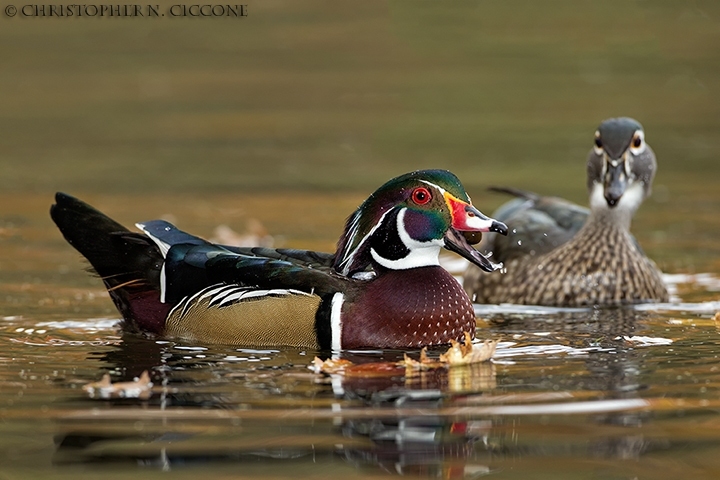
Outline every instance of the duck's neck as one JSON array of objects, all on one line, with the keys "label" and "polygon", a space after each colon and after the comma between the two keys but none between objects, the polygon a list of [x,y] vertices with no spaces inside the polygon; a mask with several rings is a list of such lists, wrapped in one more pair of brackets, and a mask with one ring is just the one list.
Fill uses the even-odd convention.
[{"label": "duck's neck", "polygon": [[632,220],[632,213],[625,211],[617,211],[609,209],[599,209],[597,210],[592,210],[586,224],[591,224],[595,226],[595,228],[604,228],[629,232]]},{"label": "duck's neck", "polygon": [[604,197],[603,185],[595,183],[591,191],[590,199],[591,212],[586,224],[591,224],[596,226],[617,229],[624,231],[629,232],[634,213],[642,202],[644,195],[642,185],[638,183],[631,186],[626,191],[615,206],[611,208]]}]

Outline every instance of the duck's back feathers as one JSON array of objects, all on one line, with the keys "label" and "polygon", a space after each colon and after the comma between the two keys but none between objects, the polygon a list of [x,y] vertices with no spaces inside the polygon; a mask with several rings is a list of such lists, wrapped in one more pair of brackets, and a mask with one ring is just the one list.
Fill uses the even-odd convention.
[{"label": "duck's back feathers", "polygon": [[111,297],[128,325],[135,330],[218,343],[269,345],[276,344],[315,346],[327,343],[323,339],[329,327],[323,323],[316,326],[316,313],[325,298],[328,302],[338,290],[351,291],[358,281],[337,275],[331,270],[332,255],[298,250],[277,250],[262,248],[241,248],[216,245],[182,231],[166,221],[154,220],[138,224],[145,234],[132,232],[89,205],[69,195],[58,193],[51,209],[51,216],[69,243],[88,259],[93,269],[103,280]]},{"label": "duck's back feathers", "polygon": [[492,251],[494,260],[504,262],[528,255],[542,255],[567,242],[581,229],[589,214],[589,210],[561,198],[541,196],[535,193],[506,187],[490,187],[494,191],[513,195],[517,198],[505,203],[493,213],[493,217],[511,226],[507,236],[492,234],[486,234],[480,246],[479,251]]}]

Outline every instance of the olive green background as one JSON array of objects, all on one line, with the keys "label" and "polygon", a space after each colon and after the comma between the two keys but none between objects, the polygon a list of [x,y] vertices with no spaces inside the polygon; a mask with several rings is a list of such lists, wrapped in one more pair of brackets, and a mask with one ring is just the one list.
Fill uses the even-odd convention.
[{"label": "olive green background", "polygon": [[[633,228],[646,249],[667,270],[693,269],[720,256],[716,215],[720,208],[716,186],[720,140],[720,4],[714,1],[363,1],[264,1],[248,1],[246,18],[0,18],[0,193],[40,195],[46,205],[56,189],[76,194],[114,194],[143,203],[143,195],[184,195],[190,204],[209,194],[270,194],[282,203],[268,203],[268,210],[293,215],[291,192],[348,193],[360,199],[392,176],[421,168],[448,168],[460,177],[478,206],[488,214],[506,198],[484,191],[491,184],[509,185],[586,202],[585,159],[598,123],[611,116],[633,116],[646,126],[646,138],[658,155],[659,167],[653,198],[641,209]],[[348,209],[332,220],[339,228],[319,233],[332,245]],[[301,228],[271,224],[271,233],[289,235]],[[270,216],[255,210],[254,215],[264,222]]]}]

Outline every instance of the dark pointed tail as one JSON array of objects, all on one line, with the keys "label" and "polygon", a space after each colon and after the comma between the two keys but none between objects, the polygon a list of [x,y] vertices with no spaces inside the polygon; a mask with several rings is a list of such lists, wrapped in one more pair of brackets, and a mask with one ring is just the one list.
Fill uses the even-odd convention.
[{"label": "dark pointed tail", "polygon": [[94,208],[78,199],[63,193],[57,193],[55,198],[56,202],[50,209],[51,216],[67,241],[87,259],[105,284],[114,303],[127,322],[139,330],[162,333],[164,321],[171,306],[160,302],[160,273],[163,262],[162,254],[156,245],[145,235],[134,233]]}]

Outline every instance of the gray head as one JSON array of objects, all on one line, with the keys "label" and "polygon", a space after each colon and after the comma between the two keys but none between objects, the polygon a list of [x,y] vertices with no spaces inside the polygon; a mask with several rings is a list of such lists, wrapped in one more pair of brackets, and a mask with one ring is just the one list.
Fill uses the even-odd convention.
[{"label": "gray head", "polygon": [[650,195],[652,182],[656,171],[656,158],[651,148],[646,144],[642,125],[634,119],[623,117],[604,120],[595,133],[594,145],[588,156],[587,167],[587,184],[590,194],[590,202],[592,210],[604,210],[613,209],[627,211],[632,215],[646,197]]}]

